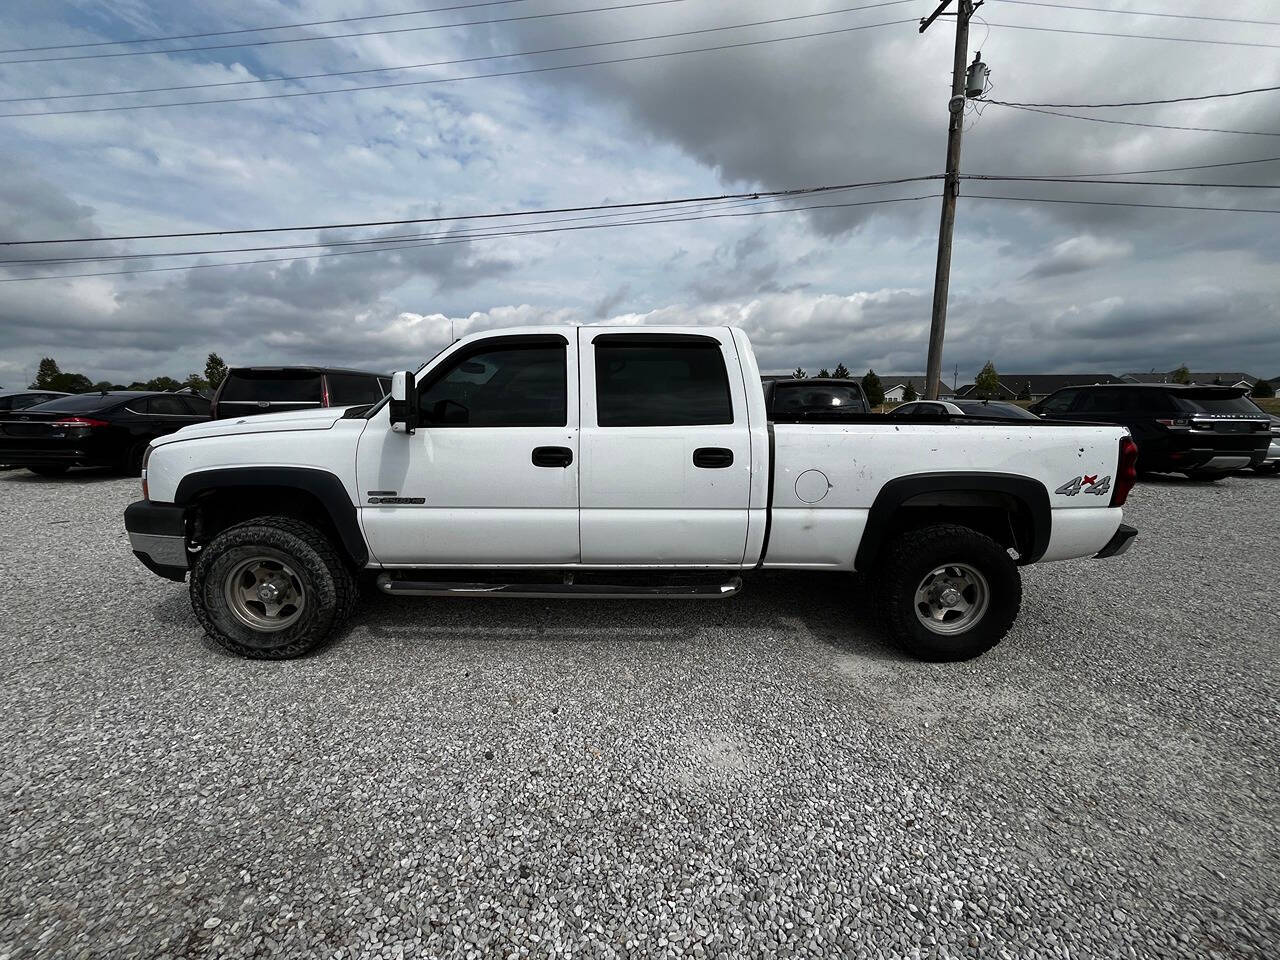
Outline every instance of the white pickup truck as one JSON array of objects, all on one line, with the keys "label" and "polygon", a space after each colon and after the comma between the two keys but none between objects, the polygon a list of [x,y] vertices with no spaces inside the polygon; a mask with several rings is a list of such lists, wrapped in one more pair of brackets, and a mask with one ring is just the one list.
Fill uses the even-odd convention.
[{"label": "white pickup truck", "polygon": [[838,390],[809,405],[788,403],[786,418],[772,418],[746,333],[736,328],[553,326],[487,332],[456,341],[415,373],[396,373],[391,394],[377,405],[227,419],[188,427],[152,442],[143,469],[143,500],[128,506],[124,521],[136,556],[155,574],[189,583],[194,611],[213,640],[239,655],[270,660],[299,656],[326,642],[354,609],[361,579],[389,594],[410,596],[727,597],[741,589],[744,574],[762,569],[860,572],[876,590],[890,637],[916,656],[940,660],[974,657],[1004,637],[1022,600],[1018,564],[1123,553],[1137,532],[1122,522],[1122,505],[1136,477],[1136,448],[1123,427],[941,417],[897,420],[840,410]]}]

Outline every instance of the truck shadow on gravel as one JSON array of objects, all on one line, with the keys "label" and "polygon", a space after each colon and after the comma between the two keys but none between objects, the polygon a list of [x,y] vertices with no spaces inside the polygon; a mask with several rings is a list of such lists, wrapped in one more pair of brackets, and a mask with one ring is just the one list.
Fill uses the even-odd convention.
[{"label": "truck shadow on gravel", "polygon": [[859,579],[849,574],[753,573],[739,595],[725,600],[568,600],[391,598],[371,589],[365,592],[360,607],[343,634],[364,629],[377,638],[408,643],[526,639],[532,642],[590,643],[595,642],[685,643],[709,632],[730,631],[746,637],[761,636],[783,640],[804,634],[844,654],[886,660],[906,659],[886,640],[875,618],[871,600]]}]

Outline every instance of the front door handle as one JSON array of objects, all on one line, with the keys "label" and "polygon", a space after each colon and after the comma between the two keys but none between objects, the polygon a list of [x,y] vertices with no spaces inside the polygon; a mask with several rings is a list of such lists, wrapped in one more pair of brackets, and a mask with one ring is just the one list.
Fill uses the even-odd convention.
[{"label": "front door handle", "polygon": [[732,450],[726,448],[706,447],[695,449],[693,456],[693,463],[695,467],[714,469],[731,467],[734,459]]},{"label": "front door handle", "polygon": [[546,446],[534,448],[532,452],[532,464],[539,467],[557,467],[562,468],[570,466],[573,461],[573,454],[571,449],[565,447]]}]

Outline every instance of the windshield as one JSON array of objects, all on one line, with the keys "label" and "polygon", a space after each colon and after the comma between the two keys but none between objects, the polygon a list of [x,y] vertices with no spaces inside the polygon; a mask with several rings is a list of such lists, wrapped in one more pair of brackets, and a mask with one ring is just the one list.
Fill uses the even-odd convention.
[{"label": "windshield", "polygon": [[1038,420],[1038,417],[1027,410],[1012,403],[956,400],[952,401],[968,415],[981,417],[985,416],[1014,419]]}]

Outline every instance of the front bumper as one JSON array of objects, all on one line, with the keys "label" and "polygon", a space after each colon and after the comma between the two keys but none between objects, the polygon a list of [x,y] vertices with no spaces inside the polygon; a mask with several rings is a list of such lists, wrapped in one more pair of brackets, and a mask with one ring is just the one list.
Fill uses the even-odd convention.
[{"label": "front bumper", "polygon": [[185,508],[178,505],[141,500],[131,504],[125,509],[124,519],[133,552],[146,567],[159,576],[178,582],[184,581],[189,566],[186,547],[186,529]]},{"label": "front bumper", "polygon": [[1113,536],[1103,548],[1094,557],[1098,559],[1103,559],[1121,555],[1128,551],[1139,531],[1134,527],[1121,523]]}]

